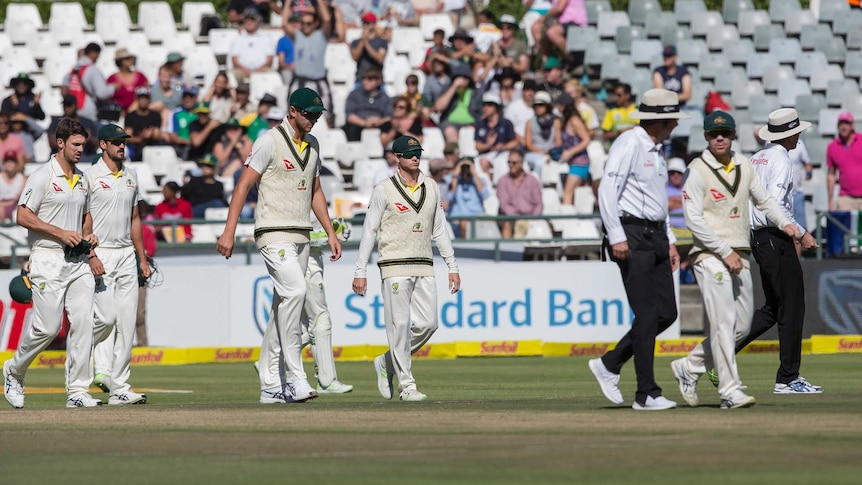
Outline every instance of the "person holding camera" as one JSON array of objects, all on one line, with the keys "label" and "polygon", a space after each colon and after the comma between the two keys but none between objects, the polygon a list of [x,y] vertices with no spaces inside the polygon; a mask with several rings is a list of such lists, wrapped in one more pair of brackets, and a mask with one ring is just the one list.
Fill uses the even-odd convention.
[{"label": "person holding camera", "polygon": [[451,224],[456,238],[466,238],[469,220],[458,220],[458,217],[479,215],[484,212],[483,202],[489,195],[489,182],[478,174],[472,157],[465,157],[460,160],[455,168],[449,189],[449,217],[454,220]]}]

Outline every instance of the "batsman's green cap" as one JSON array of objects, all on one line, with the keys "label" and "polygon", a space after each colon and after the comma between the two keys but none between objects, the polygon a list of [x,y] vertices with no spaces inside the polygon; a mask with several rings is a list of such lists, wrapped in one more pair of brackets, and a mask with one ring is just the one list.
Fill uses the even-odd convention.
[{"label": "batsman's green cap", "polygon": [[394,141],[392,147],[393,152],[397,154],[401,154],[407,151],[419,150],[423,150],[418,140],[411,136],[401,136]]},{"label": "batsman's green cap", "polygon": [[289,99],[289,105],[299,110],[313,113],[326,111],[319,94],[315,91],[309,88],[304,87],[296,90],[292,93]]},{"label": "batsman's green cap", "polygon": [[197,161],[198,165],[206,165],[214,167],[218,165],[218,160],[214,155],[210,154],[206,154]]},{"label": "batsman's green cap", "polygon": [[101,127],[98,132],[97,136],[99,140],[116,140],[130,138],[130,137],[120,126],[113,124],[108,124]]},{"label": "batsman's green cap", "polygon": [[19,303],[28,304],[32,301],[32,291],[30,279],[23,272],[11,280],[9,284],[9,292],[11,299]]},{"label": "batsman's green cap", "polygon": [[82,240],[79,244],[73,247],[68,245],[64,246],[64,253],[66,258],[73,259],[77,258],[84,255],[88,254],[91,248],[90,243],[86,240]]},{"label": "batsman's green cap", "polygon": [[703,126],[705,132],[725,130],[736,130],[735,119],[729,114],[723,111],[714,111],[705,117]]}]

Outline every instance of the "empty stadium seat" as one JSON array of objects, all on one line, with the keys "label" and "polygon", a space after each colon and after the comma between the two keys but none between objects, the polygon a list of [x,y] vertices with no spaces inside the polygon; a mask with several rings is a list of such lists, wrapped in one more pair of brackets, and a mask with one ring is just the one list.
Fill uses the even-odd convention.
[{"label": "empty stadium seat", "polygon": [[663,44],[657,40],[638,39],[632,42],[631,51],[631,56],[632,62],[636,65],[649,65],[656,56],[662,56]]},{"label": "empty stadium seat", "polygon": [[423,134],[422,147],[428,158],[432,158],[443,157],[445,146],[445,139],[441,130],[436,127],[423,127]]},{"label": "empty stadium seat", "polygon": [[838,109],[824,109],[820,111],[818,122],[818,130],[821,135],[826,136],[835,136],[837,133],[837,118],[841,111]]},{"label": "empty stadium seat", "polygon": [[853,78],[858,80],[862,78],[862,52],[851,52],[846,56],[844,72],[845,76]]},{"label": "empty stadium seat", "polygon": [[826,58],[829,63],[843,64],[846,61],[847,49],[843,40],[839,37],[831,37],[822,38],[815,40],[815,48],[825,54]]},{"label": "empty stadium seat", "polygon": [[475,147],[475,129],[471,126],[466,126],[459,129],[459,138],[458,142],[459,146],[459,152],[461,156],[476,156],[478,152]]},{"label": "empty stadium seat", "polygon": [[803,28],[808,25],[816,25],[817,20],[814,14],[811,10],[806,9],[797,11],[792,15],[787,18],[784,22],[784,29],[788,35],[797,36],[801,34]]},{"label": "empty stadium seat", "polygon": [[850,10],[849,3],[845,0],[820,0],[819,13],[818,17],[820,22],[832,22],[838,18],[849,14]]},{"label": "empty stadium seat", "polygon": [[726,23],[736,24],[740,17],[755,9],[752,0],[723,0],[722,13],[723,18]]},{"label": "empty stadium seat", "polygon": [[795,74],[792,68],[788,66],[773,66],[766,69],[763,78],[763,87],[767,93],[776,93],[779,89],[781,85],[795,79]]},{"label": "empty stadium seat", "polygon": [[36,5],[32,3],[7,3],[4,30],[13,44],[25,43],[28,37],[43,27],[43,24],[41,16]]},{"label": "empty stadium seat", "polygon": [[790,64],[794,63],[801,53],[802,49],[798,40],[789,38],[782,39],[773,39],[770,44],[768,53],[773,56],[782,64]]},{"label": "empty stadium seat", "polygon": [[674,3],[674,13],[679,24],[691,24],[693,17],[701,15],[704,12],[706,12],[706,7],[703,0],[676,0]]},{"label": "empty stadium seat", "polygon": [[825,96],[821,94],[809,94],[807,95],[801,95],[797,97],[794,105],[798,112],[800,119],[812,122],[818,122],[819,118],[819,112],[827,107]]},{"label": "empty stadium seat", "polygon": [[749,103],[749,112],[754,123],[767,123],[769,113],[781,107],[776,95],[764,95],[750,98]]},{"label": "empty stadium seat", "polygon": [[814,73],[825,68],[829,63],[825,55],[822,52],[814,51],[812,52],[804,52],[799,55],[795,63],[795,73],[797,77],[806,79],[811,78]]},{"label": "empty stadium seat", "polygon": [[77,2],[51,2],[48,30],[55,36],[57,43],[71,43],[77,34],[87,29],[88,26],[81,3]]},{"label": "empty stadium seat", "polygon": [[707,142],[705,139],[702,126],[693,126],[690,130],[688,138],[687,151],[690,153],[700,153],[707,148]]},{"label": "empty stadium seat", "polygon": [[782,82],[778,88],[778,99],[782,107],[791,107],[795,106],[797,97],[802,96],[811,95],[811,91],[807,81],[803,79],[789,79],[789,80]]},{"label": "empty stadium seat", "polygon": [[356,160],[353,166],[353,186],[362,194],[370,194],[374,186],[374,175],[380,170],[384,169],[387,165],[386,159],[364,159],[362,160]]},{"label": "empty stadium seat", "polygon": [[351,56],[349,46],[342,43],[328,43],[326,49],[326,54],[325,65],[327,69],[329,82],[345,84],[352,86],[355,80],[355,75],[356,63]]},{"label": "empty stadium seat", "polygon": [[623,55],[615,56],[609,55],[604,57],[604,61],[601,65],[601,75],[604,80],[623,80],[627,79],[634,74],[634,66],[629,56]]},{"label": "empty stadium seat", "polygon": [[769,24],[767,25],[759,25],[755,26],[754,36],[753,37],[755,49],[759,51],[764,51],[769,49],[770,44],[773,39],[786,38],[786,35],[781,25],[773,24]]},{"label": "empty stadium seat", "polygon": [[829,80],[830,81],[844,80],[844,74],[840,66],[834,65],[827,65],[813,71],[809,80],[812,91],[826,91]]},{"label": "empty stadium seat", "polygon": [[203,44],[197,45],[186,53],[187,56],[184,62],[184,71],[195,77],[202,76],[204,86],[209,86],[214,80],[219,71],[219,64],[209,45]]},{"label": "empty stadium seat", "polygon": [[[610,58],[616,56],[617,52],[615,43],[611,41],[603,41],[592,46],[586,51],[584,61],[587,65],[593,66],[602,64]],[[630,56],[625,56],[630,61]]]},{"label": "empty stadium seat", "polygon": [[178,165],[180,162],[173,147],[169,146],[145,146],[142,151],[142,160],[149,168],[152,174],[156,176],[166,176],[172,169],[171,165]]},{"label": "empty stadium seat", "polygon": [[691,30],[694,37],[705,37],[712,30],[723,25],[724,23],[722,16],[719,12],[709,11],[692,18]]},{"label": "empty stadium seat", "polygon": [[660,38],[666,30],[673,28],[674,30],[678,26],[675,15],[671,12],[658,12],[650,15],[647,19],[645,25],[645,31],[648,38]]},{"label": "empty stadium seat", "polygon": [[842,79],[835,81],[829,81],[827,84],[826,95],[827,105],[831,107],[839,107],[847,95],[859,94],[859,86],[857,82],[851,79]]},{"label": "empty stadium seat", "polygon": [[593,27],[588,27],[584,28],[573,26],[567,30],[566,45],[567,52],[583,52],[587,51],[593,46],[598,45],[600,41],[597,30]]},{"label": "empty stadium seat", "polygon": [[272,94],[277,100],[281,98],[277,95],[284,90],[284,83],[281,74],[277,72],[258,72],[252,73],[249,78],[250,94],[250,99],[256,103],[266,94]]},{"label": "empty stadium seat", "polygon": [[732,69],[732,66],[729,60],[724,56],[720,54],[711,54],[700,60],[699,69],[701,79],[715,79],[724,75]]},{"label": "empty stadium seat", "polygon": [[848,111],[852,113],[856,119],[862,119],[862,94],[851,94],[845,95],[842,102],[841,109],[843,111]]},{"label": "empty stadium seat", "polygon": [[796,15],[798,15],[801,8],[798,0],[771,0],[769,3],[769,16],[773,22],[783,23],[790,18]]},{"label": "empty stadium seat", "polygon": [[822,39],[832,37],[832,33],[830,28],[828,25],[820,24],[815,24],[813,25],[803,25],[801,29],[800,38],[800,44],[802,48],[808,50],[816,48],[817,43]]},{"label": "empty stadium seat", "polygon": [[862,10],[854,9],[849,12],[845,15],[840,16],[833,21],[832,28],[832,32],[836,35],[846,35],[853,31],[862,29]]},{"label": "empty stadium seat", "polygon": [[709,50],[704,40],[696,39],[691,41],[680,44],[677,46],[679,59],[680,62],[687,66],[693,65],[697,66],[700,64],[700,60],[709,55]]},{"label": "empty stadium seat", "polygon": [[231,44],[234,38],[239,35],[238,29],[228,28],[222,28],[220,29],[212,29],[209,31],[208,42],[212,50],[215,55],[223,55],[225,56],[229,54]]},{"label": "empty stadium seat", "polygon": [[744,37],[754,37],[756,27],[762,25],[770,25],[770,18],[766,11],[759,10],[753,10],[740,17],[737,24],[740,35]]},{"label": "empty stadium seat", "polygon": [[725,71],[715,77],[714,84],[714,89],[724,94],[731,94],[735,85],[739,83],[747,80],[745,69],[740,67],[734,67],[726,71]]},{"label": "empty stadium seat", "polygon": [[707,35],[707,44],[711,51],[717,51],[722,50],[725,45],[731,42],[739,41],[739,33],[734,25],[725,25],[712,30]]},{"label": "empty stadium seat", "polygon": [[663,45],[673,45],[678,46],[682,44],[693,40],[691,32],[687,27],[681,26],[674,26],[665,29],[662,33],[660,39]]},{"label": "empty stadium seat", "polygon": [[760,145],[754,135],[755,126],[750,123],[740,123],[737,119],[737,140],[743,153],[752,154],[760,149]]},{"label": "empty stadium seat", "polygon": [[431,41],[433,38],[433,34],[434,30],[440,29],[444,30],[446,40],[456,30],[452,23],[451,17],[446,13],[435,14],[425,13],[419,17],[419,28],[425,41]]},{"label": "empty stadium seat", "polygon": [[746,64],[746,71],[749,78],[756,79],[762,78],[767,69],[778,66],[779,64],[777,58],[767,53],[755,53],[748,57]]},{"label": "empty stadium seat", "polygon": [[607,0],[587,0],[585,3],[588,19],[588,25],[594,26],[598,24],[600,13],[612,11],[611,3]]},{"label": "empty stadium seat", "polygon": [[176,34],[177,30],[175,20],[169,4],[164,1],[158,1],[152,2],[144,1],[139,4],[138,11],[138,24],[143,30],[150,42],[160,43],[164,44],[166,41],[170,41]]},{"label": "empty stadium seat", "polygon": [[643,25],[649,16],[661,13],[661,7],[657,0],[642,0],[638,1],[629,2],[628,13],[631,23],[637,25]]},{"label": "empty stadium seat", "polygon": [[763,86],[759,81],[754,80],[752,81],[746,81],[738,83],[735,85],[732,91],[730,101],[734,108],[747,108],[751,97],[764,95],[765,93]]},{"label": "empty stadium seat", "polygon": [[614,11],[600,11],[597,27],[597,31],[600,38],[612,38],[616,33],[617,27],[630,25],[630,21],[626,12]]},{"label": "empty stadium seat", "polygon": [[643,27],[635,25],[628,27],[622,26],[617,28],[617,32],[615,38],[618,53],[630,55],[633,41],[636,40],[645,39],[646,35]]},{"label": "empty stadium seat", "polygon": [[130,33],[132,22],[127,5],[122,2],[97,2],[95,10],[95,29],[107,43],[117,43]]},{"label": "empty stadium seat", "polygon": [[201,19],[204,15],[216,13],[214,6],[211,2],[183,2],[181,14],[181,24],[191,32],[193,36],[198,37],[200,34]]}]

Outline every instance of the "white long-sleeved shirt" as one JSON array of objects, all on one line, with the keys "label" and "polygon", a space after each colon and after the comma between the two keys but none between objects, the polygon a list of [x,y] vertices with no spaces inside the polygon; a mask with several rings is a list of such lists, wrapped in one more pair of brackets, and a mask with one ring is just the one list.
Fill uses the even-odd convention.
[{"label": "white long-sleeved shirt", "polygon": [[[386,190],[383,184],[376,185],[372,193],[365,217],[362,238],[360,242],[359,253],[354,274],[355,278],[367,278],[367,265],[374,247],[381,224],[383,214],[386,209]],[[445,226],[446,222],[445,214],[438,200],[435,211],[433,228],[431,236],[446,264],[450,273],[459,273],[450,238]],[[420,173],[417,184],[422,184],[426,181],[424,174]],[[402,177],[398,174],[399,183],[405,183]],[[418,197],[418,190],[411,194]]]},{"label": "white long-sleeved shirt", "polygon": [[[783,146],[776,144],[772,145],[758,152],[750,158],[755,171],[769,194],[778,201],[788,219],[799,228],[799,234],[804,236],[806,229],[796,222],[793,216],[793,198],[794,186],[793,173],[788,152]],[[760,210],[752,205],[750,209],[750,225],[752,230],[757,230],[766,227],[776,227],[781,228],[776,221],[772,221]]]},{"label": "white long-sleeved shirt", "polygon": [[654,142],[643,128],[638,125],[618,137],[613,143],[598,192],[600,209],[603,223],[611,245],[627,241],[620,218],[625,213],[631,216],[652,221],[665,221],[669,241],[672,245],[676,240],[670,228],[668,217],[668,202],[666,187],[668,177],[666,162],[661,152],[661,145]]}]

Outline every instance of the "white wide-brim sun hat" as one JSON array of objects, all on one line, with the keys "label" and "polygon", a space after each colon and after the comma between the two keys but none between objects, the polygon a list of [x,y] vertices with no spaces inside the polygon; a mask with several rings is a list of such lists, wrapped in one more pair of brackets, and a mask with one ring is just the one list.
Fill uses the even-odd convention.
[{"label": "white wide-brim sun hat", "polygon": [[770,113],[768,117],[768,123],[759,129],[758,136],[765,141],[775,141],[788,138],[809,128],[812,124],[806,121],[800,120],[797,111],[792,108],[781,108]]},{"label": "white wide-brim sun hat", "polygon": [[665,89],[655,88],[647,91],[643,94],[642,101],[637,110],[630,114],[629,118],[637,120],[681,119],[689,118],[689,115],[680,111],[680,105],[677,93]]}]

